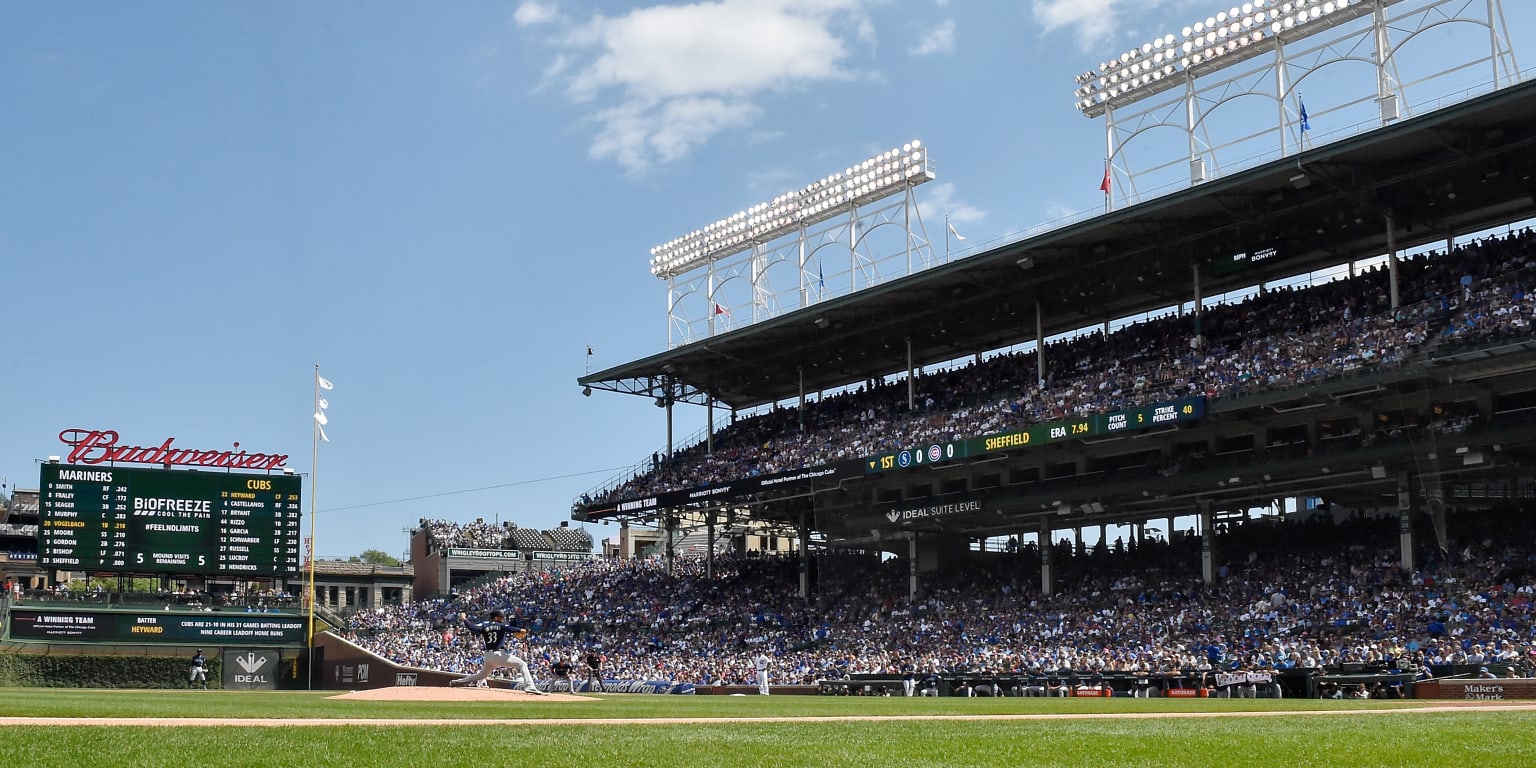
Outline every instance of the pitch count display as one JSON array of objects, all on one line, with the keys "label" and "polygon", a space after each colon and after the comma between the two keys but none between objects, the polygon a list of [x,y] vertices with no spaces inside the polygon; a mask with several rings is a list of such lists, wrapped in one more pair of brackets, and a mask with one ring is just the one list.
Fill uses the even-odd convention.
[{"label": "pitch count display", "polygon": [[43,464],[40,486],[39,564],[45,567],[77,571],[216,574],[265,578],[297,575],[300,571],[301,523],[301,478],[293,475],[244,474],[58,464]]}]

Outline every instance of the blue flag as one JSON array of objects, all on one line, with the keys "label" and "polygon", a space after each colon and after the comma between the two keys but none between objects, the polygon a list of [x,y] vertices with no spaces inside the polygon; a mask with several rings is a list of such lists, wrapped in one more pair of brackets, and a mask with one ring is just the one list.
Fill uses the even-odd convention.
[{"label": "blue flag", "polygon": [[1306,132],[1310,130],[1309,117],[1304,102],[1299,101],[1300,109],[1300,127],[1301,131]]}]

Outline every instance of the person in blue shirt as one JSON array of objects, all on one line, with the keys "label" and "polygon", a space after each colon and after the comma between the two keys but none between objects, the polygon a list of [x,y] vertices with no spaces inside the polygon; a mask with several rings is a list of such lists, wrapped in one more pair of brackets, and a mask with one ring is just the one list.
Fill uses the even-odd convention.
[{"label": "person in blue shirt", "polygon": [[493,610],[485,621],[470,621],[464,612],[459,615],[460,620],[466,627],[480,635],[484,641],[485,649],[480,669],[476,672],[450,681],[449,686],[473,685],[481,682],[497,669],[509,666],[521,676],[524,692],[543,696],[543,691],[538,689],[525,661],[513,653],[508,640],[512,638],[522,639],[527,633],[526,629],[502,623],[503,613],[499,610]]},{"label": "person in blue shirt", "polygon": [[188,687],[193,688],[200,682],[203,689],[208,689],[206,674],[207,659],[202,650],[198,648],[191,660],[190,675]]}]

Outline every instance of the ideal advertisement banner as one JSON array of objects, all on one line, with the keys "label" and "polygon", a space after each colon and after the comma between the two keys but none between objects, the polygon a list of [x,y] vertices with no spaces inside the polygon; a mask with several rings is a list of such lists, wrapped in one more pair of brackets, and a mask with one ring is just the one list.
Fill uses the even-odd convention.
[{"label": "ideal advertisement banner", "polygon": [[227,690],[275,690],[278,670],[281,658],[278,651],[269,649],[242,649],[238,650],[224,650],[223,655],[223,687]]}]

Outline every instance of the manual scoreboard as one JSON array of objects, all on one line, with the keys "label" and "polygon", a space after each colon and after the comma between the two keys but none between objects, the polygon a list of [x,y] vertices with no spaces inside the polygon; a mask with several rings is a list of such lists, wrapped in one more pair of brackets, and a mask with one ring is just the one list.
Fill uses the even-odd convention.
[{"label": "manual scoreboard", "polygon": [[39,522],[39,564],[43,567],[85,572],[187,573],[264,578],[297,576],[301,569],[301,478],[295,475],[242,474],[48,463],[41,468]]}]

